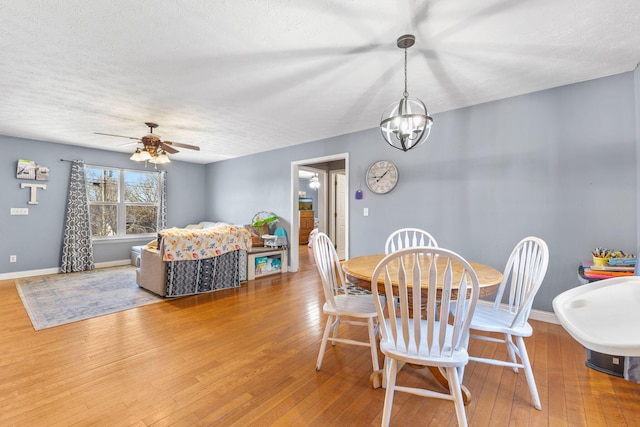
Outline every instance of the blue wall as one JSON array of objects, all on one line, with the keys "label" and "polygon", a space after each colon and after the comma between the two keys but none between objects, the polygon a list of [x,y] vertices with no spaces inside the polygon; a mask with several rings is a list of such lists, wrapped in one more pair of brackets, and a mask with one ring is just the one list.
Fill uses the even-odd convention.
[{"label": "blue wall", "polygon": [[[82,159],[88,164],[144,170],[144,166],[129,160],[129,154],[9,137],[0,135],[0,149],[2,153],[0,161],[0,183],[1,189],[0,204],[0,274],[60,267],[63,230],[66,211],[66,201],[71,163],[59,159]],[[205,165],[173,161],[169,166],[163,168],[167,170],[168,204],[168,226],[177,226],[202,220],[205,211],[204,194]],[[150,239],[146,238],[139,240],[128,240],[94,245],[95,262],[105,262],[129,259],[131,246],[147,243]],[[32,160],[50,169],[49,181],[29,181],[16,178],[17,159]],[[46,190],[37,190],[37,205],[28,205],[29,189],[20,189],[21,182],[46,184]],[[13,208],[29,208],[29,216],[11,216],[9,210]],[[10,254],[17,256],[17,263],[9,263]]]},{"label": "blue wall", "polygon": [[[513,246],[526,235],[536,235],[546,240],[552,256],[545,281],[533,307],[550,312],[553,296],[578,284],[576,270],[580,259],[587,258],[594,247],[604,246],[635,253],[639,243],[637,185],[639,178],[636,146],[640,136],[638,75],[637,71],[437,114],[430,140],[413,152],[404,153],[386,146],[377,128],[203,166],[173,161],[168,167],[169,226],[178,226],[206,219],[246,224],[258,210],[274,211],[283,219],[279,224],[290,232],[291,162],[349,152],[350,236],[350,257],[381,251],[387,235],[396,228],[411,226],[423,227],[434,235],[441,246],[455,250],[467,258],[502,269]],[[2,188],[0,199],[0,273],[59,267],[69,168],[61,159],[81,158],[90,164],[136,168],[126,154],[0,136],[0,184]],[[388,195],[374,195],[365,188],[362,201],[352,197],[369,164],[382,158],[394,161],[401,171],[398,186]],[[38,192],[38,206],[27,205],[28,190],[19,188],[20,181],[15,178],[16,160],[24,157],[51,168],[47,190]],[[132,241],[96,246],[96,262],[127,259]],[[10,207],[29,207],[30,216],[9,216]],[[18,263],[8,264],[10,254],[18,255]],[[361,215],[364,207],[369,208],[369,217]]]},{"label": "blue wall", "polygon": [[[637,109],[635,103],[634,73],[630,72],[605,78],[525,95],[435,115],[432,134],[427,142],[413,152],[405,153],[386,146],[377,128],[306,144],[207,165],[207,216],[242,221],[258,210],[271,210],[290,223],[290,163],[296,161],[348,152],[350,161],[350,257],[382,251],[385,239],[393,229],[410,226],[422,227],[433,234],[441,246],[453,249],[469,259],[490,265],[501,270],[515,244],[525,236],[536,235],[546,240],[550,248],[551,260],[545,281],[533,307],[550,312],[554,295],[577,285],[577,267],[581,259],[589,258],[591,249],[601,246],[635,252],[637,246],[636,135]],[[353,195],[368,166],[378,159],[390,159],[398,165],[400,177],[397,187],[388,195],[374,195],[365,188],[363,200],[354,200]],[[237,171],[243,171],[234,181],[224,178],[237,175]],[[363,217],[363,207],[369,208],[369,216]]]}]

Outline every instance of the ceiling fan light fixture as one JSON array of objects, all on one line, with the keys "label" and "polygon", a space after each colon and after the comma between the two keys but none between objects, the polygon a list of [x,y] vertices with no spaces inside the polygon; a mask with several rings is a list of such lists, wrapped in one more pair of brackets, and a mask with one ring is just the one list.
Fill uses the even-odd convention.
[{"label": "ceiling fan light fixture", "polygon": [[318,179],[318,174],[316,174],[308,181],[310,181],[309,184],[310,188],[317,190],[320,186],[319,177]]},{"label": "ceiling fan light fixture", "polygon": [[100,135],[119,137],[139,141],[133,144],[141,143],[143,148],[138,147],[129,159],[138,162],[150,162],[156,164],[166,164],[172,162],[167,155],[167,151],[172,154],[180,152],[174,147],[179,147],[199,151],[200,147],[193,145],[181,143],[173,141],[162,141],[158,134],[153,133],[153,130],[158,127],[158,124],[151,122],[144,122],[149,129],[149,133],[140,138],[128,136],[96,132],[93,133]]},{"label": "ceiling fan light fixture", "polygon": [[159,156],[158,156],[160,165],[161,164],[166,164],[171,162],[171,161],[164,150],[162,150]]},{"label": "ceiling fan light fixture", "polygon": [[142,153],[141,155],[141,151],[138,147],[135,152],[131,155],[130,160],[137,161],[142,161],[141,159]]},{"label": "ceiling fan light fixture", "polygon": [[140,151],[140,155],[138,156],[139,160],[136,161],[149,161],[153,158],[149,152],[145,148]]},{"label": "ceiling fan light fixture", "polygon": [[409,34],[399,37],[397,41],[397,46],[405,50],[404,69],[404,89],[403,98],[387,107],[382,116],[380,126],[383,137],[388,144],[395,148],[405,151],[405,152],[418,146],[426,140],[430,133],[433,120],[429,115],[426,106],[420,99],[409,97],[407,89],[407,49],[415,44],[415,37]]},{"label": "ceiling fan light fixture", "polygon": [[151,159],[149,161],[154,164],[166,164],[171,162],[166,153],[163,149],[160,153]]}]

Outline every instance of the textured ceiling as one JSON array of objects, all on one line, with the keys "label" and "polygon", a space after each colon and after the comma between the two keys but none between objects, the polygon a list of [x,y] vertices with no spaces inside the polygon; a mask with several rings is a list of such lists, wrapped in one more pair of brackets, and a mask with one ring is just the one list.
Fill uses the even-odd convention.
[{"label": "textured ceiling", "polygon": [[207,163],[376,127],[385,108],[401,97],[403,89],[403,51],[396,47],[396,37],[409,32],[416,35],[416,45],[408,50],[408,87],[410,95],[421,98],[434,113],[633,70],[640,60],[640,0],[441,0],[423,1],[391,0],[191,0],[187,1],[117,0],[0,0],[0,134],[126,152],[133,148],[119,146],[128,140],[93,134],[99,132],[138,137],[148,133],[144,121],[155,121],[161,125],[156,131],[163,139],[201,146],[202,152],[183,150],[171,158],[198,163]]}]

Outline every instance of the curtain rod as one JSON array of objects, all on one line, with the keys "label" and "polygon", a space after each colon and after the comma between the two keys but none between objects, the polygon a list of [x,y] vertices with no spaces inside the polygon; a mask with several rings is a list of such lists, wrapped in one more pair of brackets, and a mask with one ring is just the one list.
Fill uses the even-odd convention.
[{"label": "curtain rod", "polygon": [[[165,170],[155,169],[151,172],[163,172],[167,173],[169,172]],[[111,168],[124,169],[128,169],[128,168],[115,167],[111,166],[101,166],[104,167]],[[70,160],[61,158],[60,161],[67,162],[73,162],[73,160]],[[144,171],[141,169],[130,169],[131,170],[142,171]],[[100,165],[95,165],[98,166]]]}]

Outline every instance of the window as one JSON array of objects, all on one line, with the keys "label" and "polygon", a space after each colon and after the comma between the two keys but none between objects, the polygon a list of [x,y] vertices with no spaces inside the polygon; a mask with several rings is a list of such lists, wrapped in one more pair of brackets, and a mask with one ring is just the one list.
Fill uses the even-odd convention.
[{"label": "window", "polygon": [[115,238],[153,234],[157,232],[157,218],[160,205],[160,174],[156,172],[149,172],[93,166],[88,165],[86,171],[86,179],[92,235],[95,238]]}]

